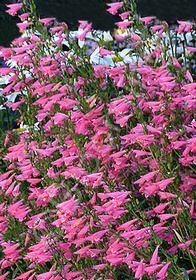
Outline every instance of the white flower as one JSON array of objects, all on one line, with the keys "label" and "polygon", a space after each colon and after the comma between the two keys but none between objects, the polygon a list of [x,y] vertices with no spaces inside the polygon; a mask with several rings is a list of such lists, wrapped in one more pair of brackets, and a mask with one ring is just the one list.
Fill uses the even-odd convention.
[{"label": "white flower", "polygon": [[9,75],[4,76],[0,77],[0,85],[5,85],[9,84],[9,80],[11,76]]},{"label": "white flower", "polygon": [[90,56],[90,63],[93,64],[104,65],[108,65],[113,67],[114,65],[114,61],[113,63],[112,57],[115,57],[111,55],[107,55],[103,57],[101,56],[100,55],[100,47],[97,47],[94,51]]},{"label": "white flower", "polygon": [[0,105],[0,110],[5,110],[7,108],[3,107],[3,106],[4,105]]},{"label": "white flower", "polygon": [[110,31],[104,31],[102,35],[102,39],[106,42],[111,41],[113,41],[113,37],[111,36]]},{"label": "white flower", "polygon": [[[24,132],[29,132],[29,126],[24,124],[22,121],[20,124],[20,127],[13,130],[14,132],[20,134]],[[39,126],[39,122],[36,122],[34,125],[34,129],[35,131],[39,131],[40,130]]]},{"label": "white flower", "polygon": [[16,97],[21,93],[19,92],[14,92],[11,94],[6,96],[8,102],[10,102],[14,103],[16,99]]}]

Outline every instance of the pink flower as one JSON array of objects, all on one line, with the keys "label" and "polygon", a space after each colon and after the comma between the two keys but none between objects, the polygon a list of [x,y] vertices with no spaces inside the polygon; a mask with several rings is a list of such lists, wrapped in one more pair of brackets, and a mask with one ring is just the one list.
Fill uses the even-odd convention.
[{"label": "pink flower", "polygon": [[0,68],[0,75],[3,76],[10,74],[8,73],[13,73],[15,69],[16,70],[17,69],[13,68],[3,67],[5,68]]},{"label": "pink flower", "polygon": [[193,82],[193,78],[189,70],[187,70],[186,73],[185,78],[188,79],[192,84]]},{"label": "pink flower", "polygon": [[13,216],[15,218],[20,220],[18,221],[23,221],[28,213],[31,211],[28,207],[27,205],[21,205],[23,200],[21,200],[11,205],[9,205],[8,210],[9,214]]},{"label": "pink flower", "polygon": [[164,267],[163,265],[163,268],[155,275],[161,279],[159,280],[165,279],[165,276],[166,278],[168,274],[167,271],[168,268],[171,263],[172,262],[168,262]]},{"label": "pink flower", "polygon": [[165,26],[163,25],[155,25],[151,28],[153,32],[157,32],[155,31],[159,30],[158,33],[160,36],[162,34],[165,29]]},{"label": "pink flower", "polygon": [[121,225],[116,229],[120,230],[123,230],[128,228],[129,227],[139,219],[134,219],[132,220],[131,220]]},{"label": "pink flower", "polygon": [[131,36],[132,34],[131,40],[133,41],[137,41],[142,42],[141,38],[139,37],[141,36],[139,36],[135,33],[132,31],[131,32]]},{"label": "pink flower", "polygon": [[6,62],[10,57],[12,53],[12,52],[11,48],[0,48],[0,49],[2,53],[0,53],[0,57],[3,57]]},{"label": "pink flower", "polygon": [[159,191],[158,194],[159,195],[161,199],[168,199],[174,197],[176,197],[176,195],[172,193]]},{"label": "pink flower", "polygon": [[36,215],[35,215],[29,218],[31,219],[31,220],[25,223],[29,228],[35,228],[39,230],[40,229],[45,229],[46,231],[45,222],[43,219],[40,218],[44,215],[45,215],[45,213],[41,213]]},{"label": "pink flower", "polygon": [[128,26],[129,25],[134,22],[132,21],[125,21],[121,22],[116,22],[115,24],[121,29],[126,29]]},{"label": "pink flower", "polygon": [[192,31],[192,27],[193,23],[185,21],[181,21],[177,20],[177,21],[179,25],[179,27],[175,30],[180,34],[182,34],[184,32],[190,32]]},{"label": "pink flower", "polygon": [[4,244],[2,245],[6,247],[4,248],[6,249],[1,250],[4,252],[5,256],[5,258],[11,260],[9,261],[15,262],[19,257],[19,252],[20,254],[21,250],[16,250],[16,248],[20,245],[16,243],[16,244],[11,243],[11,241],[9,241],[5,243],[5,246]]},{"label": "pink flower", "polygon": [[87,253],[89,250],[91,246],[92,245],[89,245],[85,246],[78,250],[73,253],[79,255],[81,256],[79,257],[86,257]]},{"label": "pink flower", "polygon": [[44,19],[39,19],[40,22],[44,23],[44,26],[48,26],[50,22],[55,20],[55,18],[42,18]]},{"label": "pink flower", "polygon": [[168,203],[162,203],[164,204],[159,204],[159,205],[153,208],[153,211],[157,213],[163,213],[164,212],[164,208],[168,205],[170,204]]},{"label": "pink flower", "polygon": [[35,275],[37,280],[44,280],[42,279],[47,280],[51,279],[51,277],[57,272],[53,271],[50,271],[48,272],[37,275]]},{"label": "pink flower", "polygon": [[145,182],[150,182],[148,181],[152,180],[152,178],[156,175],[157,171],[152,171],[154,172],[150,172],[140,177],[141,178],[136,181],[132,183],[134,184],[143,184]]},{"label": "pink flower", "polygon": [[182,70],[182,68],[176,57],[172,57],[172,61],[175,68],[180,68],[178,69]]},{"label": "pink flower", "polygon": [[35,150],[39,155],[39,156],[43,158],[44,157],[49,156],[47,157],[51,157],[52,153],[56,151],[58,148],[56,147],[51,147],[53,148],[42,149],[34,148],[34,152]]},{"label": "pink flower", "polygon": [[21,280],[26,280],[29,275],[34,271],[32,270],[30,270],[28,271],[13,279],[14,280],[23,279]]},{"label": "pink flower", "polygon": [[79,24],[80,22],[79,29],[86,29],[84,28],[88,25],[88,21],[84,20],[78,20]]},{"label": "pink flower", "polygon": [[94,243],[98,244],[101,238],[104,234],[108,232],[108,230],[102,230],[100,231],[95,233],[87,237],[86,240],[88,240]]},{"label": "pink flower", "polygon": [[138,266],[135,274],[135,278],[141,278],[145,273],[143,262],[143,260],[141,260]]},{"label": "pink flower", "polygon": [[27,27],[33,24],[33,22],[25,22],[21,23],[18,23],[16,24],[20,30],[21,31],[27,30],[26,29]]},{"label": "pink flower", "polygon": [[116,54],[112,51],[108,51],[110,50],[104,49],[101,45],[100,52],[101,57],[102,56],[110,55],[114,55]]},{"label": "pink flower", "polygon": [[29,280],[34,280],[34,278],[36,274],[37,273],[33,273],[30,277],[30,278],[27,279]]},{"label": "pink flower", "polygon": [[185,47],[190,53],[191,54],[195,52],[196,52],[196,47],[192,47],[186,46]]},{"label": "pink flower", "polygon": [[155,271],[156,270],[161,267],[162,267],[162,264],[155,264],[157,265],[148,266],[150,267],[145,267],[144,269],[148,274],[150,277]]},{"label": "pink flower", "polygon": [[117,2],[113,3],[105,3],[111,8],[109,8],[105,10],[114,15],[116,14],[118,9],[122,7],[123,3],[124,2]]},{"label": "pink flower", "polygon": [[29,247],[28,250],[32,251],[30,252],[29,252],[25,255],[24,259],[28,259],[32,262],[37,264],[41,264],[44,265],[44,264],[52,259],[52,252],[49,252],[48,249],[48,244],[46,236],[41,236],[41,241],[36,244]]},{"label": "pink flower", "polygon": [[66,279],[69,280],[73,279],[77,280],[81,280],[85,278],[83,277],[74,278],[78,275],[82,273],[79,271],[74,271],[76,272],[69,271],[71,272],[66,273]]},{"label": "pink flower", "polygon": [[4,274],[0,276],[0,280],[4,280],[6,276],[7,276],[9,272],[8,272],[4,273]]},{"label": "pink flower", "polygon": [[145,25],[146,25],[150,23],[150,21],[156,18],[155,16],[151,16],[147,17],[143,17],[139,19],[145,23]]},{"label": "pink flower", "polygon": [[4,141],[4,145],[5,147],[10,140],[8,136],[8,135],[7,133]]},{"label": "pink flower", "polygon": [[6,3],[6,5],[9,9],[10,10],[6,10],[6,12],[13,16],[15,16],[17,12],[22,6],[24,4],[20,3],[17,3],[19,4],[13,4],[7,5]]},{"label": "pink flower", "polygon": [[158,251],[159,245],[158,245],[155,250],[152,256],[150,261],[150,265],[153,265],[158,264],[156,263],[160,261],[160,258],[158,256]]},{"label": "pink flower", "polygon": [[115,83],[117,87],[125,87],[123,86],[127,83],[126,82],[124,74],[121,74],[121,76],[120,74],[117,82],[117,78],[115,82]]},{"label": "pink flower", "polygon": [[24,14],[17,16],[19,17],[21,21],[25,21],[27,18],[31,13],[29,11],[28,13],[24,13]]},{"label": "pink flower", "polygon": [[3,180],[0,181],[0,186],[2,189],[3,190],[7,189],[8,187],[12,182],[12,180],[14,176],[14,174],[12,175],[7,179]]},{"label": "pink flower", "polygon": [[115,39],[119,42],[122,42],[126,40],[129,36],[124,36],[116,34],[114,34]]},{"label": "pink flower", "polygon": [[127,11],[129,12],[125,12],[118,15],[120,16],[122,20],[125,20],[131,12],[132,11]]},{"label": "pink flower", "polygon": [[161,215],[156,215],[159,217],[161,222],[174,217],[177,215],[173,214],[159,214]]},{"label": "pink flower", "polygon": [[81,33],[76,36],[76,38],[77,38],[82,41],[84,41],[87,33],[89,32],[85,31]]},{"label": "pink flower", "polygon": [[68,119],[68,116],[65,114],[58,112],[54,113],[56,114],[50,119],[53,119],[54,120],[54,124],[57,125],[65,123],[64,122],[64,120]]}]

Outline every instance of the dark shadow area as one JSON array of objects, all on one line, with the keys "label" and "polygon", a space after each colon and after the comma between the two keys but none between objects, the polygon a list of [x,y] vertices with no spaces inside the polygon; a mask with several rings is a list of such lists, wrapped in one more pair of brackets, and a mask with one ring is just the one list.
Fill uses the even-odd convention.
[{"label": "dark shadow area", "polygon": [[6,8],[5,4],[10,4],[9,1],[4,0],[0,0],[0,46],[8,47],[11,41],[15,38],[19,36],[20,36],[19,30],[17,26],[16,25],[17,22],[21,22],[20,21],[17,17],[13,17],[11,16],[7,13],[5,13],[5,10],[7,10],[7,6]]},{"label": "dark shadow area", "polygon": [[105,2],[110,2],[112,1],[94,0],[46,0],[48,1],[35,0],[36,5],[38,14],[42,17],[56,17],[58,21],[62,22],[63,21],[67,23],[70,30],[76,30],[78,26],[78,20],[86,20],[93,23],[93,28],[103,30],[112,30],[114,27],[114,23],[120,19],[118,16],[115,17],[107,12],[106,10],[108,7]]},{"label": "dark shadow area", "polygon": [[155,16],[161,20],[165,20],[171,25],[176,23],[176,20],[196,20],[196,0],[144,0],[137,0],[137,6],[139,14],[143,16]]}]

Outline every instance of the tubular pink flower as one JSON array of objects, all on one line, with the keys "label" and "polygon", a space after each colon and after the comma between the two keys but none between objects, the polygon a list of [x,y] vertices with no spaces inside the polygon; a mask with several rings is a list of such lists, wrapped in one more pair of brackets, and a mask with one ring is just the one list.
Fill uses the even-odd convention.
[{"label": "tubular pink flower", "polygon": [[159,245],[158,245],[155,250],[152,256],[150,261],[150,265],[153,265],[158,264],[156,263],[160,261],[160,258],[158,256],[158,251]]},{"label": "tubular pink flower", "polygon": [[20,30],[21,31],[27,30],[25,29],[34,23],[32,22],[24,22],[22,23],[18,23],[16,24]]},{"label": "tubular pink flower", "polygon": [[55,18],[42,18],[44,19],[39,19],[40,22],[44,23],[44,26],[48,26],[50,22],[55,20]]},{"label": "tubular pink flower", "polygon": [[109,8],[105,10],[114,15],[117,14],[117,10],[122,7],[123,3],[124,2],[117,2],[113,3],[105,3],[111,8]]},{"label": "tubular pink flower", "polygon": [[143,262],[143,260],[141,260],[138,266],[135,274],[135,278],[137,278],[137,279],[142,277],[145,273]]},{"label": "tubular pink flower", "polygon": [[6,10],[6,12],[13,16],[14,16],[18,13],[16,12],[21,8],[23,4],[21,3],[17,3],[19,4],[13,4],[7,5],[6,3],[6,5],[9,9],[10,10]]},{"label": "tubular pink flower", "polygon": [[159,280],[165,279],[165,276],[166,278],[168,274],[167,271],[168,268],[171,263],[172,262],[168,262],[167,264],[163,266],[163,268],[155,275],[159,278],[161,279]]},{"label": "tubular pink flower", "polygon": [[157,17],[154,16],[151,16],[147,17],[143,17],[139,19],[145,23],[145,25],[146,25],[150,23],[150,21],[151,21]]}]

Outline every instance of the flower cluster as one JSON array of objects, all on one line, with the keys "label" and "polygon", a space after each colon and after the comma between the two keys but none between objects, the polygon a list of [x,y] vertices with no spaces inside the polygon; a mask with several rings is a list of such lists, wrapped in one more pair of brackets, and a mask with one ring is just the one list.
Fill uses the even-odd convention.
[{"label": "flower cluster", "polygon": [[[196,157],[196,113],[196,84],[194,80],[195,71],[190,62],[195,60],[195,50],[194,39],[194,23],[179,22],[179,27],[174,31],[170,31],[166,22],[153,25],[154,17],[136,18],[131,11],[124,10],[127,5],[122,2],[109,3],[108,12],[115,14],[124,9],[119,15],[121,19],[113,37],[108,32],[94,31],[91,24],[85,21],[79,21],[80,25],[77,32],[69,32],[66,24],[54,23],[54,18],[36,20],[36,16],[29,13],[20,14],[21,22],[18,26],[24,32],[22,36],[14,40],[9,48],[1,48],[1,56],[7,62],[7,67],[0,68],[0,72],[6,81],[2,89],[3,94],[13,97],[13,92],[17,93],[18,101],[8,99],[5,105],[21,113],[22,133],[7,131],[1,146],[1,161],[4,165],[0,175],[0,244],[1,248],[0,271],[0,279],[49,280],[73,279],[78,280],[125,279],[189,279],[189,274],[195,277],[196,229],[195,189],[196,177],[195,169]],[[23,5],[10,5],[8,12],[14,15]]]}]

